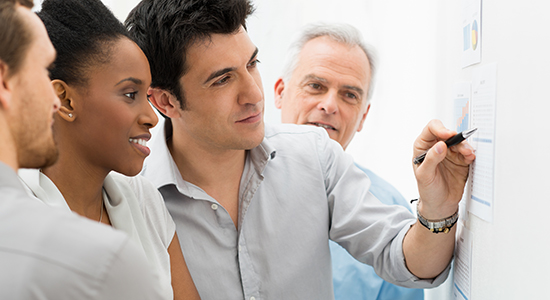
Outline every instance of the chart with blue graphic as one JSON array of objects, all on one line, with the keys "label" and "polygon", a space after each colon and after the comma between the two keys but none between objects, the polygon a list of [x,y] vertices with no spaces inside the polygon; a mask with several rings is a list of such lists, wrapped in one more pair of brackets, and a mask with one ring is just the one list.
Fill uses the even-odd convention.
[{"label": "chart with blue graphic", "polygon": [[471,102],[471,118],[470,122],[472,127],[478,128],[478,130],[470,139],[471,145],[476,151],[476,159],[470,167],[470,178],[472,182],[471,189],[471,196],[470,211],[489,223],[493,221],[494,182],[495,164],[494,165],[495,145],[496,87],[497,67],[495,63],[476,68],[472,73]]},{"label": "chart with blue graphic", "polygon": [[[471,90],[471,82],[457,82],[454,84],[453,107],[453,123],[448,127],[457,131],[458,132],[462,132],[471,128],[471,117],[470,106]],[[462,220],[467,220],[468,218],[467,209],[466,205],[470,196],[465,193],[462,200],[459,204],[460,215]]]},{"label": "chart with blue graphic", "polygon": [[472,48],[475,51],[477,47],[478,43],[478,27],[477,20],[474,20],[472,24],[471,36]]},{"label": "chart with blue graphic", "polygon": [[470,117],[469,106],[469,97],[467,98],[455,98],[454,103],[454,110],[453,110],[455,114],[454,119],[456,121],[455,125],[455,129],[458,133],[469,129],[469,121]]},{"label": "chart with blue graphic", "polygon": [[462,53],[462,67],[464,68],[477,63],[481,62],[481,43],[482,39],[481,8],[481,0],[463,0],[464,6],[462,24],[463,42]]}]

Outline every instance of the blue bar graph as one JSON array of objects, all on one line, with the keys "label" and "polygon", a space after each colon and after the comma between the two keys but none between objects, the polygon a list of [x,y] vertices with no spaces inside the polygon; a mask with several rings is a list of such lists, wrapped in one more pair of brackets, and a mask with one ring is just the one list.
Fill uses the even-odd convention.
[{"label": "blue bar graph", "polygon": [[454,118],[456,121],[456,131],[459,132],[469,129],[469,99],[467,98],[457,98],[454,103],[455,107],[454,106],[454,111],[455,115]]}]

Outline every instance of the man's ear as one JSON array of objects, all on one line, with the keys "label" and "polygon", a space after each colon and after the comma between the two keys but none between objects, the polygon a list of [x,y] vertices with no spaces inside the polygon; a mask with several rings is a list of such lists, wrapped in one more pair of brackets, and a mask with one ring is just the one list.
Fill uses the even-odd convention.
[{"label": "man's ear", "polygon": [[65,82],[61,80],[56,79],[52,81],[52,83],[55,92],[57,96],[60,100],[61,104],[60,108],[57,113],[63,119],[68,122],[72,122],[76,119],[77,115],[76,116],[75,109],[76,101],[74,101],[71,89],[69,87]]},{"label": "man's ear", "polygon": [[11,88],[8,82],[8,73],[9,69],[7,65],[2,61],[0,59],[0,108],[1,106],[4,110],[8,108],[10,108],[9,107],[11,103],[12,93]]},{"label": "man's ear", "polygon": [[276,108],[281,109],[282,107],[282,100],[284,88],[284,82],[283,78],[279,78],[276,82],[274,88],[274,96],[275,104]]},{"label": "man's ear", "polygon": [[365,112],[362,116],[362,118],[359,125],[357,129],[357,132],[360,132],[362,130],[364,122],[369,111],[371,106],[371,104],[369,103]]},{"label": "man's ear", "polygon": [[163,114],[171,118],[179,118],[181,115],[180,108],[179,110],[180,104],[176,97],[167,91],[163,89],[155,88],[148,88],[148,93],[149,101]]}]

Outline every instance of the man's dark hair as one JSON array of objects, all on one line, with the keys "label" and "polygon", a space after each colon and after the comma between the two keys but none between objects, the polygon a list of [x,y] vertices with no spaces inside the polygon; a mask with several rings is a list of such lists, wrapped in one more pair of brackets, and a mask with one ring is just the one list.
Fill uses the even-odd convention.
[{"label": "man's dark hair", "polygon": [[9,67],[8,76],[14,75],[18,72],[22,65],[28,49],[32,41],[32,35],[29,26],[21,15],[16,10],[17,4],[29,8],[33,7],[33,0],[0,0],[0,60]]},{"label": "man's dark hair", "polygon": [[212,34],[236,34],[242,25],[246,29],[246,18],[255,10],[249,0],[142,0],[129,14],[125,24],[129,31],[130,35],[143,51],[149,60],[152,77],[152,87],[167,90],[179,100],[181,109],[185,109],[185,97],[179,80],[188,70],[189,66],[186,60],[186,53],[190,46],[205,39],[210,38]]},{"label": "man's dark hair", "polygon": [[42,5],[42,9],[38,14],[44,23],[53,45],[57,52],[57,57],[49,78],[62,80],[69,84],[84,85],[87,81],[85,74],[89,67],[110,62],[110,51],[115,41],[123,37],[130,38],[124,26],[100,0],[45,0]]}]

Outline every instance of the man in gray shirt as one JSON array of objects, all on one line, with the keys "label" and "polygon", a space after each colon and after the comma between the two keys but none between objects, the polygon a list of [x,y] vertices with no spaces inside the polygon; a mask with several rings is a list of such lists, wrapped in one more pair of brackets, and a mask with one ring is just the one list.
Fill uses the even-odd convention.
[{"label": "man in gray shirt", "polygon": [[51,129],[53,115],[61,105],[48,78],[48,67],[54,62],[55,52],[42,22],[30,9],[33,5],[32,0],[0,0],[0,141],[0,235],[0,299],[158,299],[156,288],[152,285],[153,279],[144,255],[125,234],[69,213],[53,209],[29,197],[17,177],[16,170],[21,167],[30,168],[40,168],[53,164],[58,156]]},{"label": "man in gray shirt", "polygon": [[163,1],[142,1],[130,14],[126,22],[131,35],[149,59],[152,74],[151,103],[168,118],[157,126],[159,131],[150,142],[151,154],[142,173],[159,188],[176,223],[181,244],[190,272],[203,299],[333,299],[328,239],[338,242],[357,259],[374,267],[379,275],[390,282],[409,287],[434,287],[445,280],[453,253],[456,213],[468,172],[468,166],[475,158],[472,149],[463,143],[450,152],[443,141],[454,134],[437,121],[431,121],[414,144],[414,155],[430,150],[424,163],[414,167],[421,199],[418,208],[429,224],[441,219],[450,220],[437,226],[438,235],[421,225],[406,208],[384,205],[369,192],[370,178],[353,164],[353,159],[321,128],[295,125],[263,126],[264,101],[262,85],[258,68],[258,51],[246,33],[245,19],[253,10],[248,0],[167,0]]}]

